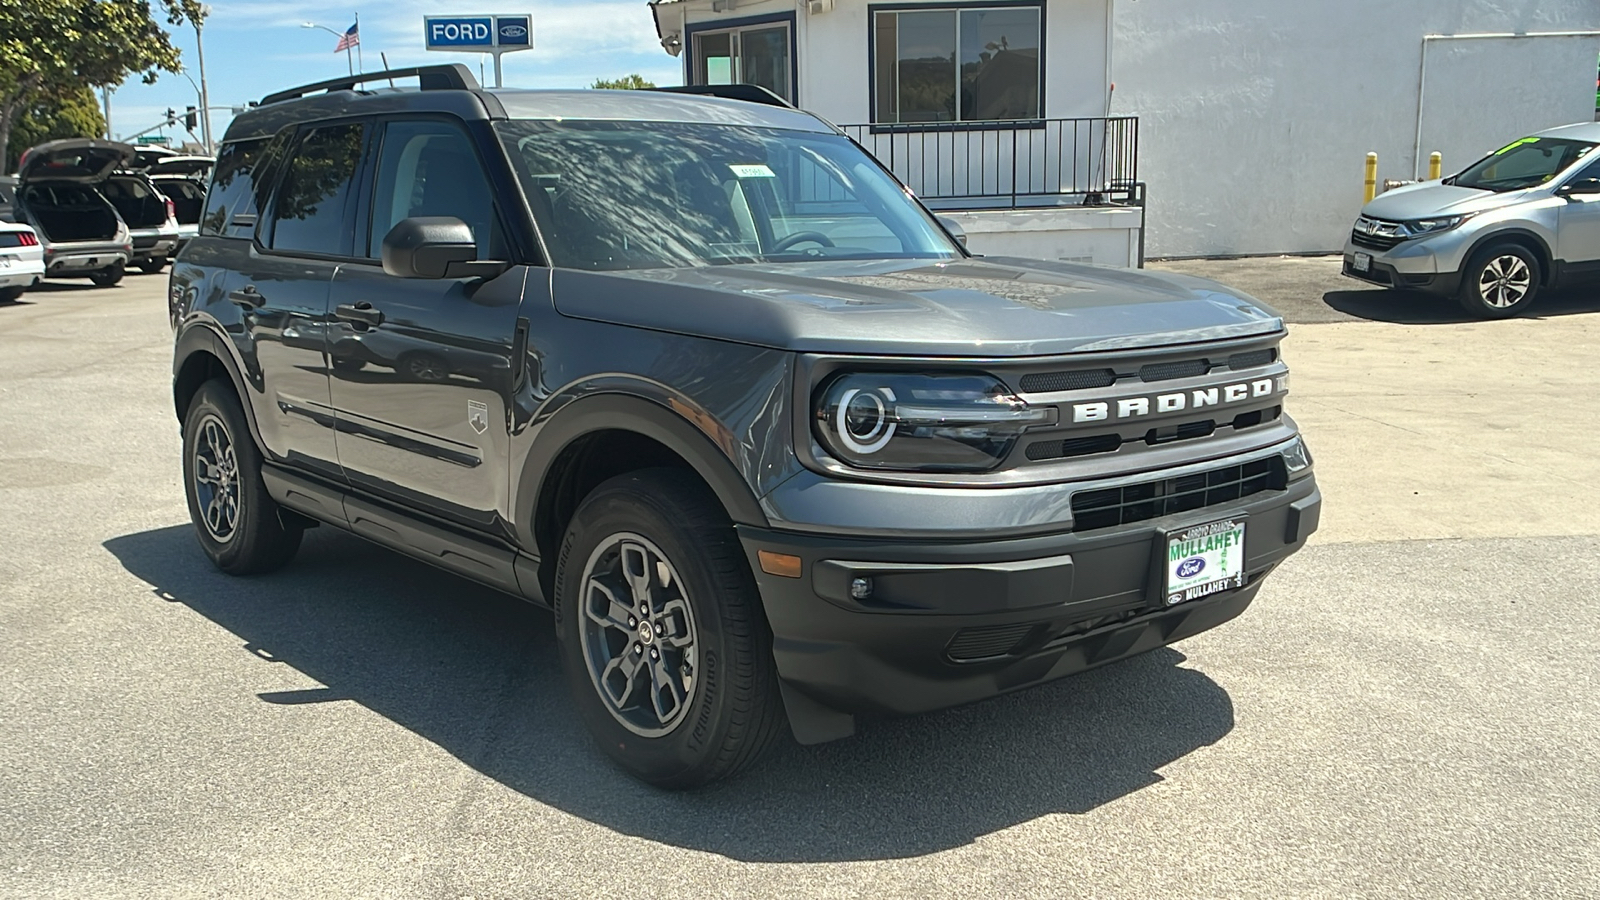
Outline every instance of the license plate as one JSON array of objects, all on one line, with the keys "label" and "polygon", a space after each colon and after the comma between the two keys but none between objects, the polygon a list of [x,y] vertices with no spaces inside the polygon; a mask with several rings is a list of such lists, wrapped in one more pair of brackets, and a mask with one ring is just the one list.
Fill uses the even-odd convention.
[{"label": "license plate", "polygon": [[1243,586],[1245,558],[1245,521],[1225,520],[1205,524],[1168,534],[1166,560],[1165,605],[1171,606]]},{"label": "license plate", "polygon": [[1352,270],[1361,273],[1366,273],[1370,271],[1372,259],[1371,254],[1361,253],[1355,253],[1352,258],[1351,265]]}]

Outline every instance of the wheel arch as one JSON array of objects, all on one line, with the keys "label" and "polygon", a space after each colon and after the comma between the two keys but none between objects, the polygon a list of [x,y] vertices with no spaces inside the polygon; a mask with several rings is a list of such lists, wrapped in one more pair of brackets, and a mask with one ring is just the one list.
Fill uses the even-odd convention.
[{"label": "wheel arch", "polygon": [[1554,253],[1545,238],[1531,229],[1519,227],[1490,232],[1477,238],[1463,257],[1464,262],[1462,270],[1464,284],[1467,269],[1484,249],[1499,243],[1508,243],[1520,246],[1534,254],[1540,267],[1540,285],[1549,287],[1554,281],[1556,267]]},{"label": "wheel arch", "polygon": [[549,589],[561,536],[582,498],[602,481],[619,474],[644,468],[681,467],[691,471],[711,490],[734,523],[766,527],[767,521],[755,494],[726,452],[700,428],[675,410],[649,399],[625,394],[599,394],[572,401],[544,423],[523,465],[515,500],[520,536],[541,557],[541,579]]},{"label": "wheel arch", "polygon": [[205,382],[218,378],[226,378],[238,398],[252,437],[258,447],[264,446],[255,416],[253,405],[249,403],[243,380],[237,364],[225,341],[210,328],[203,325],[192,325],[180,334],[175,346],[173,376],[173,396],[175,413],[181,424],[194,396]]}]

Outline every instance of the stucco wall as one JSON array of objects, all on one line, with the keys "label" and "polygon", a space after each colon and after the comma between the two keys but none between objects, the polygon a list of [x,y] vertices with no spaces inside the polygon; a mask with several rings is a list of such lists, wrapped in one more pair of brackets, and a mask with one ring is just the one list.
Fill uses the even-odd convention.
[{"label": "stucco wall", "polygon": [[[1148,253],[1153,256],[1319,251],[1339,248],[1360,205],[1363,159],[1368,150],[1380,153],[1380,179],[1412,177],[1422,36],[1429,33],[1575,30],[1600,28],[1600,3],[1591,0],[1239,0],[1115,0],[1112,112],[1141,118],[1140,176],[1149,184]],[[1593,118],[1594,80],[1600,38],[1530,38],[1434,44],[1430,47],[1422,156],[1435,149],[1445,153],[1447,172],[1529,130]]]}]

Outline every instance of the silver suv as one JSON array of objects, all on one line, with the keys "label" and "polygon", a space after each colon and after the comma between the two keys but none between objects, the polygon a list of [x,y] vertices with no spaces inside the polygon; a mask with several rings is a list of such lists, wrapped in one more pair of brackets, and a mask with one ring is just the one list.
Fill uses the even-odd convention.
[{"label": "silver suv", "polygon": [[1556,128],[1518,139],[1488,155],[1456,175],[1388,191],[1363,207],[1344,251],[1343,274],[1399,289],[1422,290],[1456,298],[1469,313],[1488,318],[1509,317],[1529,307],[1541,288],[1600,273],[1600,153],[1600,123],[1583,123]]}]

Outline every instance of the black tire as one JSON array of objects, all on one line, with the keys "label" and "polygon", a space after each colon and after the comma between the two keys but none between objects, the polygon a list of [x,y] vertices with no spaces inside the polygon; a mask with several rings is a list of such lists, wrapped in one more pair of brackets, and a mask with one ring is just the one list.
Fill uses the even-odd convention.
[{"label": "black tire", "polygon": [[286,526],[275,501],[268,495],[261,478],[261,457],[232,386],[220,380],[211,380],[201,386],[188,407],[183,428],[183,474],[189,509],[200,545],[216,567],[231,575],[259,574],[280,568],[293,558],[304,534],[300,527]]},{"label": "black tire", "polygon": [[1512,243],[1501,243],[1485,247],[1473,255],[1464,269],[1457,299],[1464,310],[1475,317],[1497,319],[1511,317],[1528,308],[1539,292],[1543,272],[1538,257],[1524,246]]},{"label": "black tire", "polygon": [[26,289],[26,286],[9,286],[11,287],[0,288],[0,304],[7,303],[13,303],[21,298]]},{"label": "black tire", "polygon": [[137,266],[140,271],[146,274],[159,274],[165,267],[168,261],[164,258],[149,258],[138,261]]},{"label": "black tire", "polygon": [[346,372],[354,372],[362,370],[366,364],[364,360],[352,357],[333,356],[332,359],[332,367],[335,371]]},{"label": "black tire", "polygon": [[[726,778],[752,765],[773,745],[784,724],[769,629],[761,609],[757,586],[728,516],[714,496],[690,471],[654,468],[621,475],[601,484],[581,502],[563,539],[555,581],[557,632],[563,664],[580,716],[604,751],[620,766],[642,781],[664,788],[689,788]],[[641,573],[651,609],[644,617],[625,576],[631,568]],[[623,686],[620,704],[600,687],[609,672],[612,686]],[[605,616],[585,615],[585,601],[606,609]],[[626,607],[612,606],[606,592],[623,597]],[[663,698],[674,700],[683,696],[665,715]],[[645,627],[624,627],[622,616]],[[625,670],[630,658],[639,682]]]},{"label": "black tire", "polygon": [[112,287],[121,281],[125,273],[125,266],[120,262],[110,267],[91,273],[89,277],[94,285],[100,287]]}]

